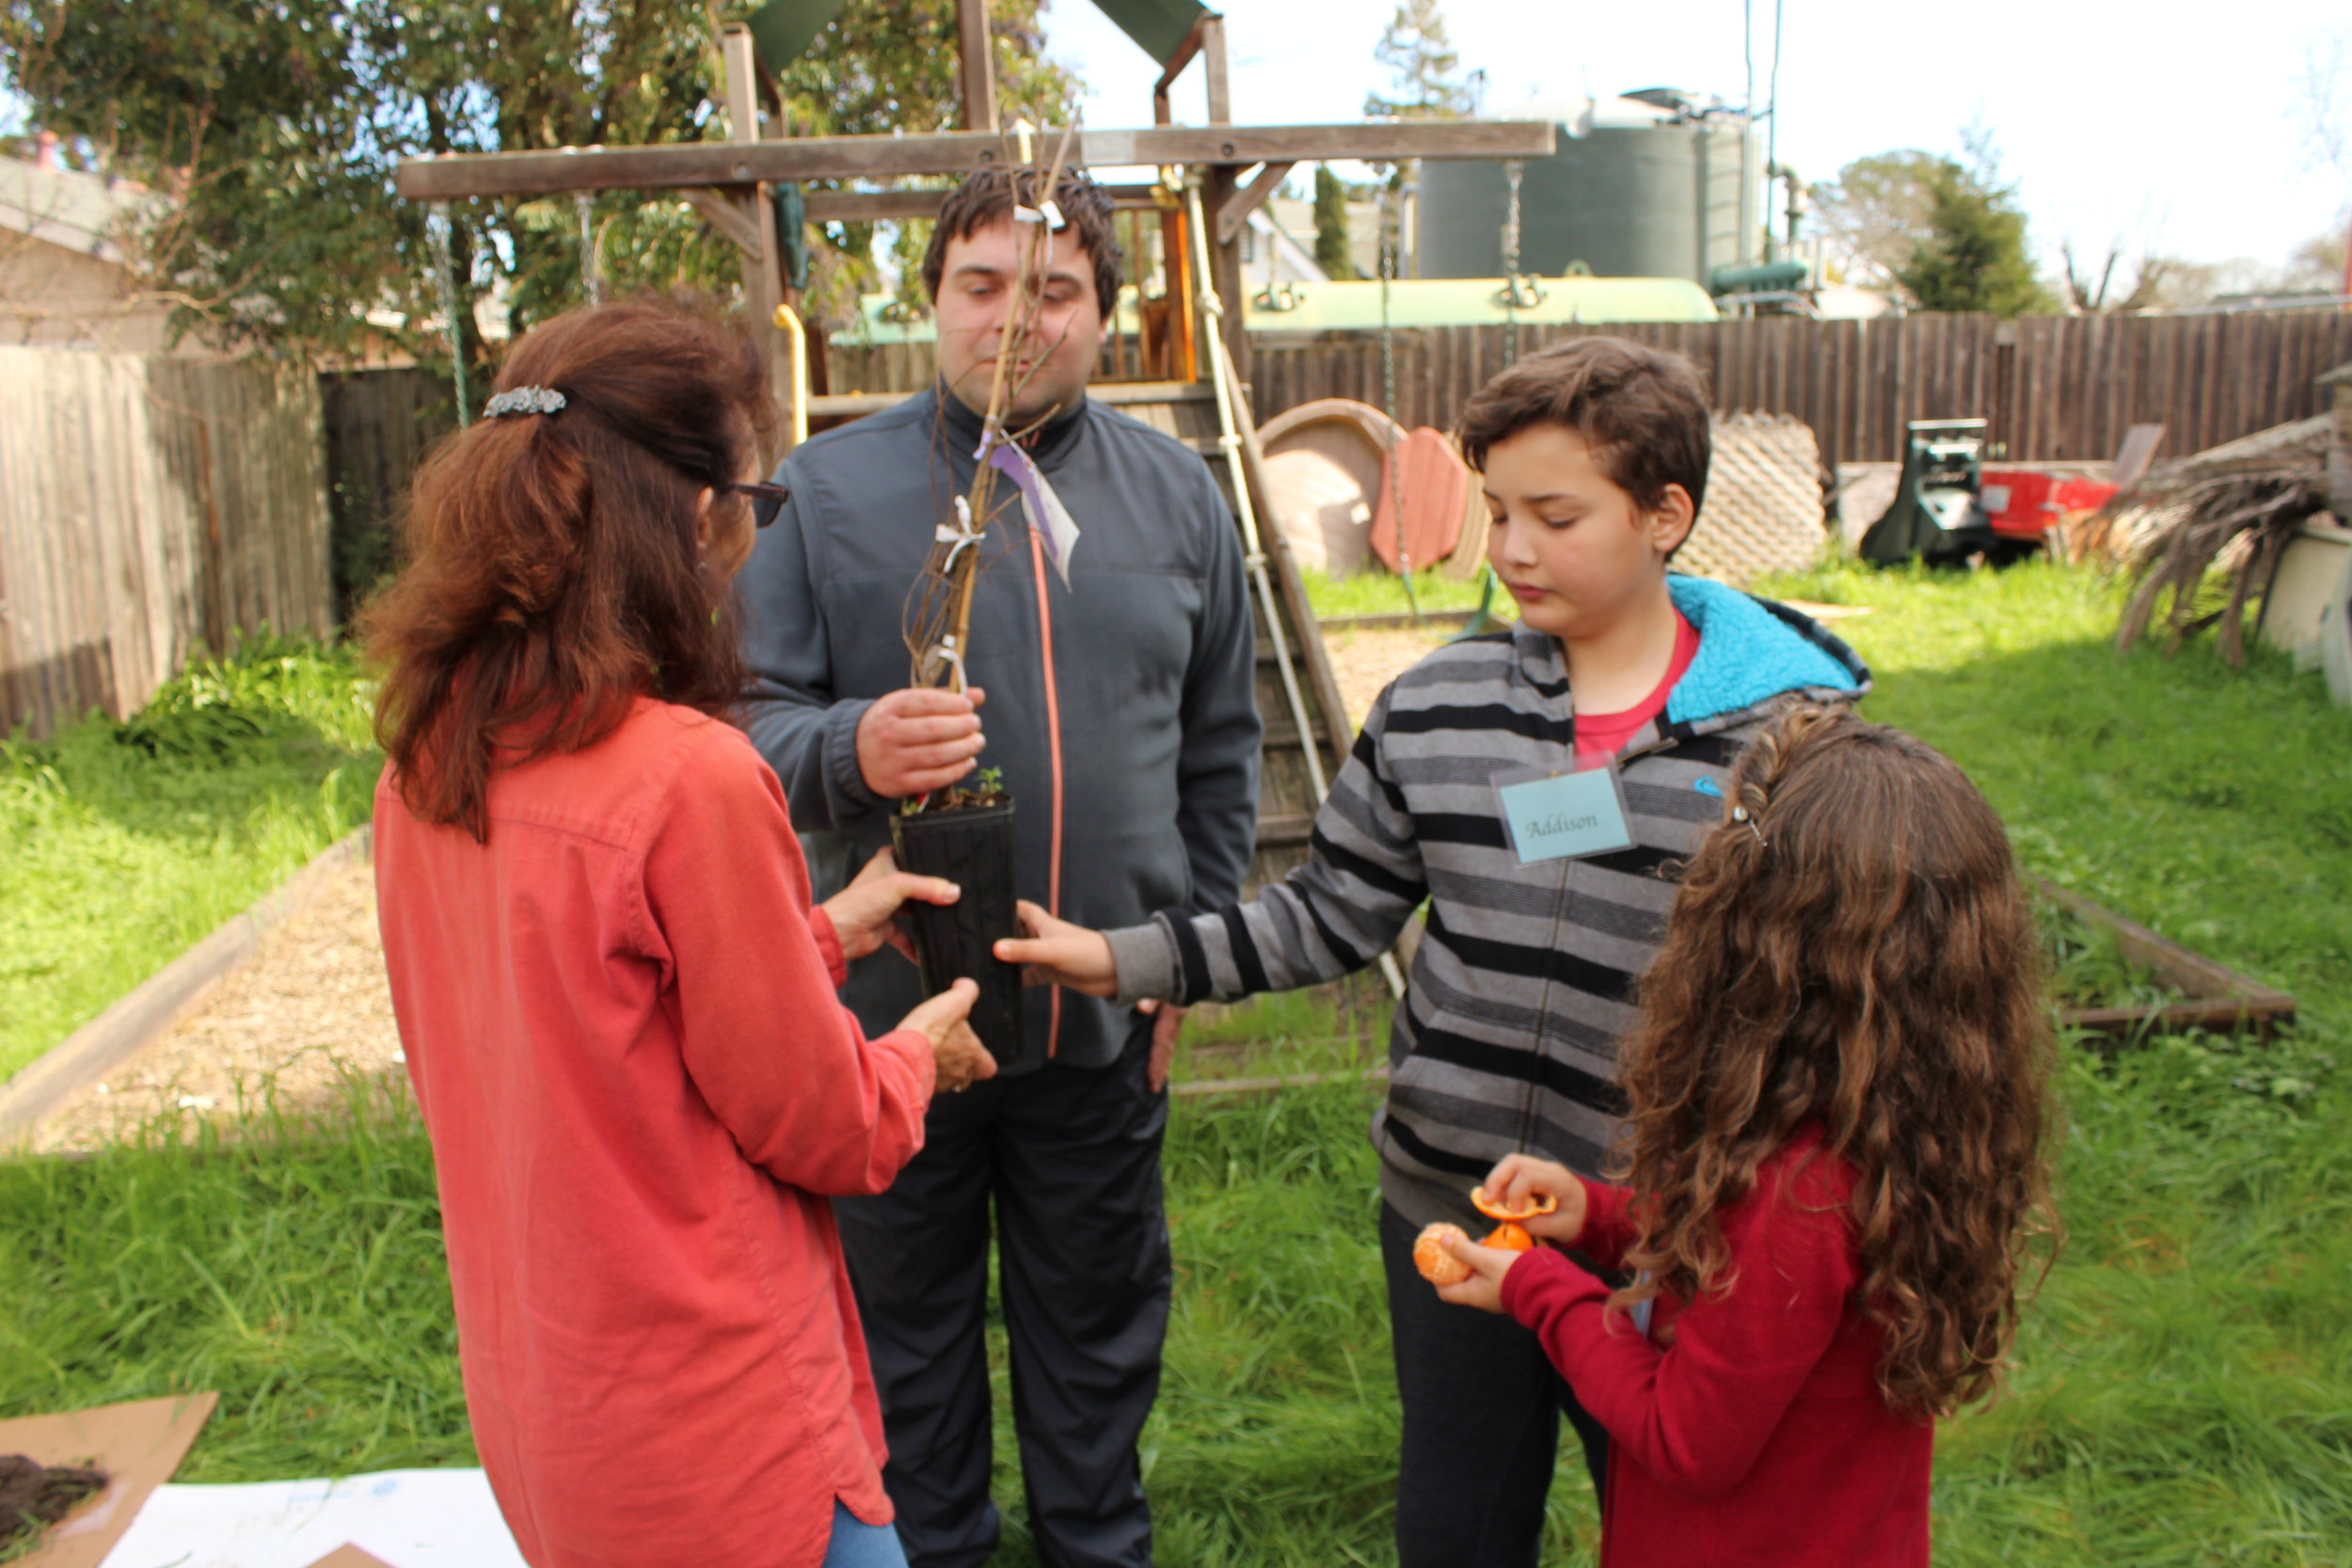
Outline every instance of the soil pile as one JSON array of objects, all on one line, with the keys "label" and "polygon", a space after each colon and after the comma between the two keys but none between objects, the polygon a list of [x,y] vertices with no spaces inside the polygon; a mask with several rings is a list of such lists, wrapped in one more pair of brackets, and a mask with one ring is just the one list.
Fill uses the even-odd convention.
[{"label": "soil pile", "polygon": [[48,1467],[23,1454],[0,1455],[0,1549],[8,1548],[64,1517],[72,1508],[105,1486],[108,1477],[99,1470],[68,1466]]}]

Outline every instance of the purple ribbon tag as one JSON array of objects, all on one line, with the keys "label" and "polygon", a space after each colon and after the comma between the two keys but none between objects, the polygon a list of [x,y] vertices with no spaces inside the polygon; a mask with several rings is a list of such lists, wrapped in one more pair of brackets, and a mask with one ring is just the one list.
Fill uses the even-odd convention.
[{"label": "purple ribbon tag", "polygon": [[1001,443],[991,450],[987,461],[1012,480],[1021,495],[1025,517],[1067,589],[1070,585],[1069,562],[1080,531],[1043,475],[1025,451],[1013,445]]}]

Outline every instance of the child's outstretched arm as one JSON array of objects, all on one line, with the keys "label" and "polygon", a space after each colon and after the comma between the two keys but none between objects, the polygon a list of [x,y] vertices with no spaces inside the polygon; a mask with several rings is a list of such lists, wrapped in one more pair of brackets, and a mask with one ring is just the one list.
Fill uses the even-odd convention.
[{"label": "child's outstretched arm", "polygon": [[1316,817],[1306,863],[1251,900],[1196,916],[1165,911],[1144,925],[1093,933],[1023,907],[1026,939],[1005,939],[993,949],[1000,960],[1031,966],[1035,979],[1128,1003],[1155,998],[1188,1006],[1202,1000],[1227,1001],[1332,980],[1371,964],[1391,947],[1428,892],[1418,836],[1401,785],[1388,774],[1379,748],[1390,695],[1382,693]]},{"label": "child's outstretched arm", "polygon": [[1119,969],[1111,943],[1102,932],[1057,919],[1031,901],[1018,900],[1017,912],[1025,937],[1001,939],[992,945],[993,955],[1001,961],[1025,966],[1024,984],[1059,986],[1094,997],[1111,997],[1118,993]]}]

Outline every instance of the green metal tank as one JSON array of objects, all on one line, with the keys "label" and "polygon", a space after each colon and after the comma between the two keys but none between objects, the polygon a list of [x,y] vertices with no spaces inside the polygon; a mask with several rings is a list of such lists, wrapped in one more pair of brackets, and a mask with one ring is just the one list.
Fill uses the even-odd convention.
[{"label": "green metal tank", "polygon": [[[1606,99],[1565,106],[1535,105],[1507,118],[1555,118],[1562,131],[1554,155],[1523,164],[1519,271],[1555,277],[1581,265],[1599,277],[1683,277],[1705,288],[1717,270],[1758,261],[1756,205],[1764,161],[1743,115],[1698,108],[1684,95],[1656,88],[1641,98]],[[1417,274],[1423,277],[1491,277],[1503,271],[1502,234],[1507,205],[1506,171],[1500,163],[1465,160],[1423,163],[1416,206]]]}]

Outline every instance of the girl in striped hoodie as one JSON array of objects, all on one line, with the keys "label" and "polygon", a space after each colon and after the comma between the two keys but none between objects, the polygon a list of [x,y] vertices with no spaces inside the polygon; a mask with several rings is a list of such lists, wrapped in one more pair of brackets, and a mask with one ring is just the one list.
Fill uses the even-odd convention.
[{"label": "girl in striped hoodie", "polygon": [[1381,1231],[1404,1420],[1396,1522],[1401,1568],[1524,1568],[1536,1559],[1562,1415],[1578,1427],[1597,1490],[1608,1441],[1525,1327],[1437,1302],[1409,1259],[1416,1233],[1432,1222],[1480,1223],[1469,1194],[1501,1158],[1523,1152],[1597,1176],[1624,1115],[1614,1043],[1641,1022],[1633,987],[1662,939],[1677,865],[1719,818],[1730,765],[1761,724],[1794,703],[1849,703],[1868,689],[1867,670],[1845,644],[1795,610],[1667,569],[1701,513],[1710,446],[1706,392],[1687,360],[1619,340],[1590,337],[1522,358],[1472,397],[1458,430],[1494,517],[1488,557],[1521,609],[1518,627],[1435,650],[1377,697],[1316,819],[1308,862],[1247,903],[1099,934],[1023,908],[1029,937],[1000,942],[999,958],[1034,966],[1035,979],[1127,1002],[1225,1000],[1332,980],[1375,962],[1424,907],[1425,926],[1391,1029],[1390,1086],[1372,1131],[1381,1160]]}]

